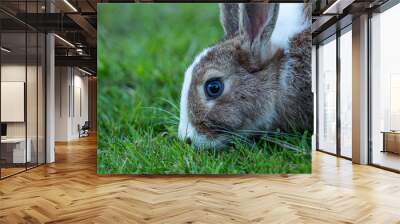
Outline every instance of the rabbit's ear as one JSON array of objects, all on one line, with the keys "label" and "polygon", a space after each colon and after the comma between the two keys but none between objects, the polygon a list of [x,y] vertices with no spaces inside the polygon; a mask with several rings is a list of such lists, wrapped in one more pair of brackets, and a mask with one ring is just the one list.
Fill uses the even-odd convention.
[{"label": "rabbit's ear", "polygon": [[219,4],[220,14],[220,21],[225,33],[225,36],[233,37],[239,28],[239,12],[239,8],[238,4],[232,3],[221,3]]},{"label": "rabbit's ear", "polygon": [[279,12],[279,4],[269,3],[240,3],[239,6],[239,29],[240,35],[243,35],[248,45],[250,51],[252,55],[259,58],[259,60],[263,61],[267,50],[268,44],[274,29]]}]

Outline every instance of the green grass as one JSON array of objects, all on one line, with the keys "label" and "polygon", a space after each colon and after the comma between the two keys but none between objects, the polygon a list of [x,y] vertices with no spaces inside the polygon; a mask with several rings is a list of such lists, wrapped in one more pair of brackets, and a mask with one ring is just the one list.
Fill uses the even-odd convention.
[{"label": "green grass", "polygon": [[311,173],[310,135],[306,133],[298,135],[277,135],[273,139],[287,142],[304,151],[299,153],[262,139],[250,144],[237,140],[234,146],[221,151],[209,150],[196,150],[177,139],[177,128],[179,113],[178,105],[184,72],[196,54],[204,48],[217,42],[223,35],[223,31],[219,24],[217,4],[99,4],[98,23],[98,145],[97,168],[99,174],[232,174],[255,173]]}]

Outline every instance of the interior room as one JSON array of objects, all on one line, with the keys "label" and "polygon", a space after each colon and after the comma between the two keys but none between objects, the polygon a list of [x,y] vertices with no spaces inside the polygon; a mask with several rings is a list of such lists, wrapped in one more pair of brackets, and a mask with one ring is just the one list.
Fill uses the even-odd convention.
[{"label": "interior room", "polygon": [[[399,146],[398,133],[399,126],[398,111],[398,79],[397,74],[399,70],[394,55],[399,46],[395,41],[399,34],[393,27],[398,19],[400,7],[396,4],[389,6],[386,2],[386,7],[382,6],[370,12],[369,28],[366,32],[369,40],[366,44],[366,51],[369,56],[366,69],[368,81],[364,84],[367,107],[365,109],[366,113],[365,128],[368,132],[366,136],[367,141],[371,142],[367,159],[369,164],[391,170],[399,171],[400,160],[398,150]],[[322,39],[317,38],[313,40],[316,47],[317,68],[318,102],[317,106],[318,110],[317,145],[317,150],[351,160],[353,155],[352,148],[352,134],[354,130],[352,126],[353,119],[356,114],[352,112],[354,94],[352,90],[354,78],[352,64],[353,57],[352,50],[352,44],[356,42],[352,36],[352,25],[348,17],[344,16],[337,30],[326,30],[318,36]]]},{"label": "interior room", "polygon": [[[96,99],[96,69],[95,50],[91,47],[95,42],[92,38],[95,33],[88,34],[79,24],[73,21],[84,18],[74,14],[72,19],[65,15],[65,27],[58,24],[59,17],[52,17],[49,25],[44,17],[51,12],[56,15],[61,12],[68,12],[75,13],[77,9],[65,3],[57,1],[2,1],[0,15],[1,61],[1,129],[2,139],[0,147],[0,180],[46,163],[50,163],[55,160],[54,151],[54,143],[63,143],[92,135],[95,135]],[[84,22],[90,21],[94,6],[85,2],[78,5],[80,10],[85,10],[88,14]],[[56,32],[50,39],[48,32]],[[87,23],[85,29],[90,29]]]},{"label": "interior room", "polygon": [[[33,168],[45,162],[45,76],[44,72],[45,56],[45,38],[44,34],[39,32],[32,27],[27,27],[20,23],[14,31],[6,32],[1,32],[1,83],[1,139],[0,152],[1,150],[0,173],[2,178]],[[1,16],[3,20],[7,18],[6,14],[0,12]]]},{"label": "interior room", "polygon": [[89,90],[93,93],[96,89],[89,88],[89,82],[95,81],[91,74],[86,71],[81,69],[78,67],[56,67],[55,71],[57,75],[55,80],[56,86],[55,98],[56,106],[55,112],[56,114],[56,124],[55,142],[61,142],[70,141],[78,139],[82,137],[87,137],[88,133],[83,133],[82,127],[87,125],[90,130],[89,117]]},{"label": "interior room", "polygon": [[395,42],[400,38],[400,33],[395,31],[393,28],[400,19],[400,5],[397,5],[381,13],[373,14],[371,20],[372,41],[371,46],[372,55],[371,89],[371,125],[372,155],[371,162],[374,164],[396,170],[400,170],[400,97],[400,66],[396,59],[396,55],[400,48],[399,44]]},{"label": "interior room", "polygon": [[398,61],[400,33],[398,26],[400,19],[400,4],[398,0],[312,0],[312,59],[314,103],[314,130],[312,154],[312,174],[306,175],[287,174],[283,175],[183,176],[97,175],[97,119],[108,119],[96,111],[97,95],[97,31],[97,4],[131,2],[135,1],[91,0],[0,0],[0,109],[1,133],[0,156],[0,223],[255,223],[400,223],[400,217],[400,90],[400,65]]}]

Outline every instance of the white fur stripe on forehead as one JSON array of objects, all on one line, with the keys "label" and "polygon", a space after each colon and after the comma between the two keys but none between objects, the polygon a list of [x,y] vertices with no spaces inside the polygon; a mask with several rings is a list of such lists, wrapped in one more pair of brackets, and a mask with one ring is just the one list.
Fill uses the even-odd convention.
[{"label": "white fur stripe on forehead", "polygon": [[181,93],[180,108],[180,118],[178,134],[179,138],[183,139],[186,137],[195,138],[199,138],[199,135],[189,120],[188,102],[188,98],[190,87],[192,81],[193,71],[194,68],[200,61],[212,48],[207,48],[202,51],[195,59],[193,63],[188,68],[185,73],[183,85]]}]

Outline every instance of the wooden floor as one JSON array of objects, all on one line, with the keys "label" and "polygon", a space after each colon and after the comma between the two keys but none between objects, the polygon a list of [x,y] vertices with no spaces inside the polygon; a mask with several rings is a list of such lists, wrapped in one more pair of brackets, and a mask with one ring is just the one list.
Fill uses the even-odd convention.
[{"label": "wooden floor", "polygon": [[21,172],[25,170],[26,170],[25,167],[23,168],[1,168],[1,177],[5,177]]},{"label": "wooden floor", "polygon": [[373,160],[374,164],[380,165],[382,166],[392,168],[390,169],[400,170],[400,155],[398,154],[393,153],[389,152],[382,152],[378,150],[375,150],[373,154]]},{"label": "wooden floor", "polygon": [[26,169],[31,169],[35,168],[38,165],[30,163],[32,164],[27,163],[27,168],[26,168],[24,164],[20,165],[19,163],[18,167],[2,167],[1,170],[1,178],[4,178],[9,176],[14,175],[18,173],[26,171]]},{"label": "wooden floor", "polygon": [[272,175],[221,177],[145,177],[125,176],[113,177],[96,175],[96,140],[92,137],[81,141],[57,145],[56,155],[57,163],[40,167],[0,181],[0,223],[184,223],[375,223],[400,223],[400,175],[368,166],[352,165],[350,161],[345,160],[321,153],[315,152],[313,156],[313,175],[288,175],[276,176]]}]

